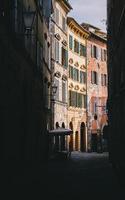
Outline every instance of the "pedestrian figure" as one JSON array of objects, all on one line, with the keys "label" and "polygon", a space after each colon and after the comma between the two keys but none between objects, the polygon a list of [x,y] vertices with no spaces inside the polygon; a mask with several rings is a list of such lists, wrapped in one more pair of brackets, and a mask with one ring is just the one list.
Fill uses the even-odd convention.
[{"label": "pedestrian figure", "polygon": [[97,145],[98,137],[97,132],[99,128],[97,119],[97,115],[95,113],[94,118],[94,120],[92,120],[91,127],[91,149],[93,152],[97,152]]},{"label": "pedestrian figure", "polygon": [[107,122],[104,126],[103,129],[103,133],[104,147],[104,151],[108,151],[108,133],[109,129],[108,131],[109,128],[108,123],[108,119]]},{"label": "pedestrian figure", "polygon": [[73,149],[72,148],[72,143],[71,138],[70,136],[69,143],[69,159],[71,157],[71,153]]}]

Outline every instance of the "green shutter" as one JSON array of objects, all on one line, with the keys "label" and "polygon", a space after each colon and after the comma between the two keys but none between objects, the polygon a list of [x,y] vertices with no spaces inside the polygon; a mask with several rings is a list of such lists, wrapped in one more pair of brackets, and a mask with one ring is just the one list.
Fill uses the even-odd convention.
[{"label": "green shutter", "polygon": [[83,46],[83,56],[86,57],[86,46]]},{"label": "green shutter", "polygon": [[73,47],[73,38],[70,34],[69,36],[69,47],[72,51]]},{"label": "green shutter", "polygon": [[68,68],[68,51],[66,50],[65,49],[66,59],[65,67]]}]

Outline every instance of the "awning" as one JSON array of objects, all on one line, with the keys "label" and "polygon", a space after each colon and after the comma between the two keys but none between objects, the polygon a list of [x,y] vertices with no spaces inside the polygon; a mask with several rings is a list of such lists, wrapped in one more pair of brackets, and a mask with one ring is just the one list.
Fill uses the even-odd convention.
[{"label": "awning", "polygon": [[58,136],[67,135],[73,134],[73,131],[70,129],[60,128],[56,128],[58,129],[55,129],[48,131],[48,134],[53,136],[57,136],[58,134]]}]

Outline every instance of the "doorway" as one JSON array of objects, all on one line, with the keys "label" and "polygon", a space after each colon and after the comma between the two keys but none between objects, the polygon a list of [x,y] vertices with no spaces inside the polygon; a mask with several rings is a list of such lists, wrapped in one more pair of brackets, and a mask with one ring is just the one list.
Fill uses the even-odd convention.
[{"label": "doorway", "polygon": [[[72,152],[73,150],[73,134],[71,134],[70,137],[70,146]],[[71,121],[69,124],[69,128],[73,131],[73,125]]]},{"label": "doorway", "polygon": [[86,123],[82,122],[80,128],[80,151],[83,152],[86,150],[86,135],[85,124]]}]

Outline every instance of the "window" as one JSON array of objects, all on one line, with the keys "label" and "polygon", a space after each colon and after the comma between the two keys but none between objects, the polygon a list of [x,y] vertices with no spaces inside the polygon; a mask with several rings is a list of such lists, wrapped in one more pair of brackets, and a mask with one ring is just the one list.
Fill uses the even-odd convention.
[{"label": "window", "polygon": [[93,57],[93,45],[91,45],[91,57]]},{"label": "window", "polygon": [[69,47],[72,51],[73,47],[73,38],[70,34],[69,36]]},{"label": "window", "polygon": [[62,81],[62,102],[66,102],[66,81]]},{"label": "window", "polygon": [[97,46],[93,45],[91,45],[91,57],[98,59],[99,59],[99,48]]},{"label": "window", "polygon": [[73,79],[75,81],[79,81],[79,70],[75,68],[74,68],[71,66],[69,66],[69,78]]},{"label": "window", "polygon": [[83,95],[83,94],[72,91],[69,91],[69,106],[81,108],[86,108],[86,95]]},{"label": "window", "polygon": [[82,56],[86,57],[86,46],[82,45],[81,43],[80,46],[80,56]]},{"label": "window", "polygon": [[55,96],[55,100],[59,101],[59,80],[57,79],[55,79],[55,84],[57,87],[56,95]]},{"label": "window", "polygon": [[79,70],[75,68],[73,70],[73,80],[78,81],[79,81]]},{"label": "window", "polygon": [[107,75],[105,74],[101,74],[101,85],[103,86],[107,86]]},{"label": "window", "polygon": [[94,84],[98,84],[98,76],[97,72],[93,71],[91,71],[91,83]]},{"label": "window", "polygon": [[79,54],[79,42],[75,40],[74,41],[74,52],[75,52]]},{"label": "window", "polygon": [[84,100],[83,98],[84,103],[83,105],[85,109],[86,107],[87,109],[87,97],[88,96],[84,95],[83,96]]},{"label": "window", "polygon": [[107,61],[107,50],[103,49],[101,49],[101,61]]},{"label": "window", "polygon": [[55,39],[55,58],[56,62],[59,62],[59,41]]},{"label": "window", "polygon": [[93,54],[94,58],[96,58],[98,57],[98,50],[96,46],[94,44],[93,49],[94,56]]},{"label": "window", "polygon": [[73,67],[71,66],[69,66],[69,78],[73,79]]},{"label": "window", "polygon": [[86,72],[84,72],[80,71],[80,83],[84,83],[85,85],[86,81]]},{"label": "window", "polygon": [[82,108],[83,106],[83,95],[79,93],[77,93],[77,107]]},{"label": "window", "polygon": [[76,95],[77,93],[73,91],[69,91],[69,106],[76,107],[77,103],[76,105],[77,101],[77,96]]},{"label": "window", "polygon": [[108,75],[104,74],[104,86],[107,86],[107,76]]},{"label": "window", "polygon": [[59,9],[57,7],[55,10],[55,20],[58,25],[59,25]]},{"label": "window", "polygon": [[107,52],[104,48],[104,61],[107,61]]},{"label": "window", "polygon": [[68,52],[63,46],[62,48],[62,64],[66,69],[68,66]]},{"label": "window", "polygon": [[62,27],[63,31],[66,31],[66,18],[62,16]]}]

